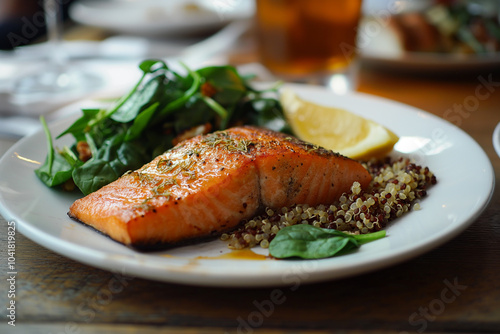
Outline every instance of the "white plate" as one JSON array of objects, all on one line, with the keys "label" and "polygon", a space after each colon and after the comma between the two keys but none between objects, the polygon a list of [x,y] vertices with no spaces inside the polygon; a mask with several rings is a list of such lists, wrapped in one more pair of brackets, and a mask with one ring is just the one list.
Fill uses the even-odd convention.
[{"label": "white plate", "polygon": [[[437,176],[438,184],[429,190],[429,196],[421,201],[422,210],[412,212],[391,224],[387,229],[388,237],[362,246],[358,251],[344,256],[329,259],[300,261],[278,260],[200,259],[200,256],[216,257],[228,250],[225,243],[217,240],[155,253],[140,253],[119,244],[87,227],[71,220],[66,215],[69,205],[79,196],[46,188],[36,177],[33,171],[45,158],[45,140],[42,131],[24,138],[11,148],[0,160],[0,211],[6,219],[15,221],[20,232],[37,243],[58,253],[89,265],[134,276],[169,282],[211,286],[243,287],[256,286],[277,286],[334,279],[362,273],[385,267],[412,258],[448,241],[469,226],[489,202],[494,186],[493,170],[490,162],[481,147],[460,129],[426,112],[384,99],[362,94],[338,96],[319,86],[290,85],[300,96],[321,104],[345,108],[368,118],[372,118],[394,130],[401,138],[396,147],[395,156],[411,156],[417,163],[431,167]],[[50,126],[55,136],[68,126],[71,120],[63,120]],[[57,147],[68,143],[69,139],[64,138],[56,142]],[[265,250],[258,248],[256,252],[266,254]]]},{"label": "white plate", "polygon": [[[111,30],[117,32],[136,35],[156,36],[161,35],[183,35],[205,33],[210,30],[219,28],[235,20],[251,18],[254,12],[254,5],[252,0],[224,1],[202,0],[154,0],[136,1],[114,0],[110,1],[88,0],[81,0],[71,5],[69,13],[71,18],[79,23]],[[188,10],[186,6],[196,6],[197,9]]]},{"label": "white plate", "polygon": [[500,123],[498,123],[494,130],[493,135],[493,140],[492,138],[494,148],[498,156],[500,157]]}]

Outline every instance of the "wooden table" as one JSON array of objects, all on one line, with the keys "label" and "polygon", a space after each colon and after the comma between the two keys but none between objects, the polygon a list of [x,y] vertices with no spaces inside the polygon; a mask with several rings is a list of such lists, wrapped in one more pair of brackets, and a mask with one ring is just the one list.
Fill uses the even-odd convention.
[{"label": "wooden table", "polygon": [[[7,222],[0,217],[0,265],[2,271],[0,283],[2,312],[0,333],[157,333],[260,333],[500,333],[500,159],[495,153],[491,141],[493,129],[500,120],[500,71],[490,71],[470,74],[464,77],[399,75],[363,67],[360,76],[359,91],[385,97],[417,107],[456,123],[479,143],[489,156],[496,172],[495,193],[488,207],[474,223],[460,236],[436,249],[414,259],[389,268],[350,278],[316,284],[278,288],[283,297],[282,302],[263,309],[276,290],[272,288],[243,289],[206,288],[163,283],[136,278],[123,277],[73,261],[44,248],[18,234],[16,244],[16,257],[18,274],[16,278],[16,328],[8,326],[6,317],[8,301],[6,241]],[[492,82],[487,88],[490,92],[469,115],[456,119],[447,110],[478,94],[477,87],[484,84],[484,80]],[[14,141],[1,140],[0,147],[3,153]]]}]

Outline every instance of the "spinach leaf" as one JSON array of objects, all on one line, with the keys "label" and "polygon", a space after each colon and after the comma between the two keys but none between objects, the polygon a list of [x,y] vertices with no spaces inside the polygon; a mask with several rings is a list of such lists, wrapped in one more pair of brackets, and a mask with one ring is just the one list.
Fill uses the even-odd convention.
[{"label": "spinach leaf", "polygon": [[185,67],[188,71],[190,80],[192,78],[192,82],[189,88],[183,94],[173,101],[169,102],[166,106],[160,113],[161,116],[165,116],[169,114],[173,111],[183,106],[198,90],[200,85],[201,79],[199,75],[195,72],[186,67]]},{"label": "spinach leaf", "polygon": [[142,132],[147,126],[150,120],[154,114],[159,104],[160,103],[155,103],[149,107],[140,114],[136,116],[136,117],[132,125],[128,128],[126,136],[124,141],[129,141],[135,139],[140,136]]},{"label": "spinach leaf", "polygon": [[175,116],[175,119],[173,123],[173,128],[176,133],[181,133],[186,130],[195,126],[209,122],[214,119],[214,115],[210,108],[202,99],[197,97],[193,97],[186,106],[181,109],[179,109]]},{"label": "spinach leaf", "polygon": [[67,129],[56,137],[59,138],[67,134],[72,134],[77,141],[83,140],[84,134],[86,132],[90,129],[89,124],[92,120],[96,118],[101,111],[100,109],[82,109],[82,116],[78,119]]},{"label": "spinach leaf", "polygon": [[203,96],[202,99],[205,103],[223,119],[225,119],[228,117],[228,113],[226,109],[220,105],[217,101],[209,97],[205,96]]},{"label": "spinach leaf", "polygon": [[111,115],[111,119],[118,122],[125,123],[129,122],[135,119],[144,106],[150,102],[152,98],[157,92],[160,87],[161,82],[163,77],[159,76],[147,82],[141,90],[137,90]]},{"label": "spinach leaf", "polygon": [[58,154],[54,149],[50,131],[44,118],[41,116],[41,121],[47,141],[48,151],[44,164],[34,171],[39,179],[47,185],[47,186],[52,187],[63,183],[70,179],[72,174],[73,165],[65,159],[63,155]]},{"label": "spinach leaf", "polygon": [[281,258],[298,257],[306,259],[315,259],[331,257],[337,255],[343,254],[358,247],[362,244],[371,241],[376,240],[385,236],[385,231],[381,231],[363,235],[352,235],[331,229],[324,229],[305,224],[299,224],[283,228],[279,231],[271,242],[269,246],[270,255],[277,258]]},{"label": "spinach leaf", "polygon": [[107,141],[94,153],[92,158],[84,164],[74,169],[72,173],[72,176],[77,187],[86,195],[97,190],[103,186],[115,180],[129,170],[137,169],[149,158],[145,154],[142,146],[133,142],[124,142],[122,136],[111,138]]},{"label": "spinach leaf", "polygon": [[162,60],[156,59],[149,59],[142,61],[140,65],[139,63],[139,67],[143,72],[144,73],[153,73],[157,71],[163,70],[167,70],[168,68],[167,64]]},{"label": "spinach leaf", "polygon": [[145,60],[138,66],[143,72],[141,77],[134,87],[125,95],[123,96],[116,102],[112,108],[106,109],[82,109],[83,115],[77,120],[66,130],[61,133],[57,138],[59,138],[67,134],[72,134],[77,141],[83,140],[84,133],[89,132],[92,128],[97,126],[104,121],[112,116],[116,112],[121,111],[122,106],[131,100],[138,99],[136,96],[138,91],[143,83],[146,79],[148,74],[153,73],[162,69],[167,69],[166,65],[163,61],[155,60]]}]

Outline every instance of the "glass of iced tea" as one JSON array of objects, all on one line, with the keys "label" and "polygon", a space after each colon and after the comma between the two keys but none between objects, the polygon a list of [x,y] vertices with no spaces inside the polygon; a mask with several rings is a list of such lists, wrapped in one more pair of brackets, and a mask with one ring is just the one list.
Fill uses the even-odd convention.
[{"label": "glass of iced tea", "polygon": [[[362,0],[256,0],[257,7],[256,18],[257,41],[262,64],[275,74],[287,79],[297,81],[307,81],[313,78],[323,78],[326,80],[334,75],[349,75],[352,70],[351,66],[356,55],[356,39],[358,22],[360,18]],[[345,79],[352,81],[352,77]]]}]

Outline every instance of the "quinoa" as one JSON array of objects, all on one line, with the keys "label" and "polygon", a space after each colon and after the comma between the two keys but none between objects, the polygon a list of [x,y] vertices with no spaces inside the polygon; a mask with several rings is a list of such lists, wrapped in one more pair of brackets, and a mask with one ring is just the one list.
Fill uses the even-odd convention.
[{"label": "quinoa", "polygon": [[354,182],[349,192],[342,194],[336,202],[312,207],[306,204],[299,204],[279,209],[266,208],[263,214],[243,222],[236,230],[221,235],[221,240],[228,242],[228,247],[232,249],[240,249],[251,248],[259,245],[266,248],[281,228],[297,224],[308,224],[318,227],[337,230],[354,234],[364,234],[378,231],[385,228],[387,224],[412,210],[420,210],[419,200],[427,195],[427,188],[437,182],[436,176],[426,167],[418,165],[405,158],[394,160],[387,158],[383,160],[374,160],[361,163],[369,171],[373,178],[368,188],[363,191],[360,186],[359,182]]}]

